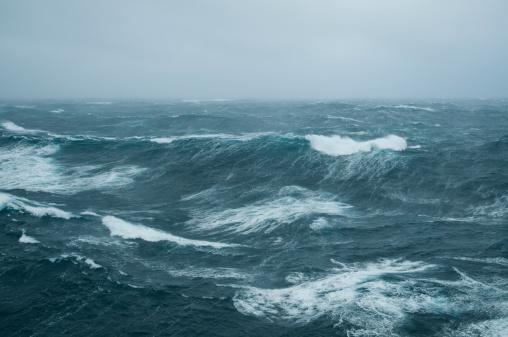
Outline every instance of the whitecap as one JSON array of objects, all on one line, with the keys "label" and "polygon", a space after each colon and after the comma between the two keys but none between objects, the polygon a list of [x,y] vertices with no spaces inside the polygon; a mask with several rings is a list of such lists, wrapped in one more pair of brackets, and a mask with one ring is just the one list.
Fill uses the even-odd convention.
[{"label": "whitecap", "polygon": [[366,141],[356,141],[348,137],[336,136],[306,135],[305,138],[309,141],[312,148],[322,153],[332,156],[350,155],[361,152],[368,152],[376,149],[381,150],[386,150],[401,151],[407,149],[407,143],[405,139],[396,135],[389,135],[384,137]]},{"label": "whitecap", "polygon": [[217,134],[193,134],[177,136],[163,137],[158,137],[150,138],[150,141],[160,144],[168,144],[173,142],[182,140],[199,139],[219,139],[226,140],[245,141],[249,141],[263,136],[273,134],[269,132],[258,132],[256,133],[228,134],[221,133]]},{"label": "whitecap", "polygon": [[316,219],[308,226],[312,229],[312,230],[317,231],[330,227],[330,225],[326,218],[321,217]]},{"label": "whitecap", "polygon": [[66,110],[62,109],[58,108],[59,109],[50,110],[51,113],[56,113],[58,114],[63,112]]},{"label": "whitecap", "polygon": [[98,264],[93,260],[89,258],[85,258],[84,260],[84,264],[85,263],[92,269],[104,268],[102,266]]},{"label": "whitecap", "polygon": [[363,121],[356,119],[347,117],[331,115],[328,115],[327,118],[330,119],[339,119],[341,120],[355,122],[360,123],[364,123]]},{"label": "whitecap", "polygon": [[336,201],[334,196],[328,193],[311,191],[297,186],[288,186],[281,189],[275,197],[257,202],[238,208],[224,210],[216,212],[201,212],[187,223],[197,229],[204,230],[221,229],[242,234],[247,234],[255,232],[263,232],[268,233],[276,229],[281,226],[290,224],[306,216],[321,215],[344,215],[347,209],[351,208],[352,206]]},{"label": "whitecap", "polygon": [[38,132],[38,130],[34,130],[26,129],[10,121],[6,121],[2,122],[2,127],[6,130],[11,132],[22,133],[34,133]]},{"label": "whitecap", "polygon": [[184,246],[194,246],[201,247],[206,246],[214,248],[222,248],[236,246],[236,245],[224,243],[189,239],[177,236],[163,231],[139,224],[134,224],[123,220],[114,216],[106,216],[102,218],[102,222],[109,230],[112,236],[118,236],[127,239],[139,239],[150,242],[168,241]]},{"label": "whitecap", "polygon": [[25,230],[22,230],[22,234],[18,241],[21,243],[32,244],[36,244],[41,242],[30,236],[26,235]]},{"label": "whitecap", "polygon": [[482,313],[494,318],[456,330],[445,336],[502,336],[506,326],[506,317],[498,319],[497,314],[506,312],[507,305],[503,300],[507,292],[492,285],[478,281],[454,268],[459,276],[458,280],[423,279],[421,274],[438,266],[421,262],[397,260],[382,260],[378,262],[346,264],[335,261],[339,268],[334,269],[325,276],[313,277],[303,274],[289,274],[286,280],[296,284],[284,288],[268,289],[249,286],[234,286],[237,290],[233,298],[233,304],[238,311],[243,314],[267,319],[272,322],[284,322],[294,324],[306,324],[326,315],[334,323],[334,327],[344,329],[347,336],[398,336],[399,329],[406,321],[409,315],[433,315],[459,317],[466,315]]},{"label": "whitecap", "polygon": [[94,173],[101,169],[95,166],[84,166],[65,169],[50,156],[58,151],[59,147],[55,145],[40,146],[19,145],[15,146],[8,146],[0,148],[0,189],[22,189],[36,192],[40,191],[63,194],[71,194],[88,190],[117,188],[132,183],[135,176],[136,176],[145,170],[136,166],[120,166],[104,172]]},{"label": "whitecap", "polygon": [[431,112],[435,112],[436,110],[432,108],[428,107],[423,107],[412,105],[396,105],[398,106],[394,106],[394,108],[401,109],[415,110],[419,110]]},{"label": "whitecap", "polygon": [[75,265],[79,262],[86,264],[90,269],[95,269],[104,268],[103,266],[95,262],[93,259],[82,256],[78,254],[63,254],[59,256],[61,257],[55,258],[50,258],[49,261],[53,263],[63,260],[71,260]]},{"label": "whitecap", "polygon": [[508,215],[508,195],[504,195],[500,197],[495,199],[493,203],[476,207],[472,212],[474,216],[481,216],[481,217],[485,216],[495,218],[500,218],[504,217]]},{"label": "whitecap", "polygon": [[508,337],[508,317],[502,317],[504,318],[491,319],[460,326],[457,330],[451,331],[444,336],[451,337],[473,337],[471,336],[480,337]]},{"label": "whitecap", "polygon": [[64,211],[55,207],[45,204],[33,201],[23,198],[14,196],[6,193],[0,192],[0,210],[6,209],[10,209],[19,211],[30,214],[37,217],[41,217],[48,216],[58,218],[66,219],[70,219],[74,215],[72,213]]},{"label": "whitecap", "polygon": [[508,267],[508,260],[507,258],[499,257],[490,257],[482,258],[462,257],[453,257],[453,259],[458,260],[488,264],[495,264]]},{"label": "whitecap", "polygon": [[92,211],[84,211],[79,214],[84,215],[92,216],[99,217],[100,217],[100,215]]},{"label": "whitecap", "polygon": [[336,318],[339,325],[345,322],[352,326],[356,326],[355,333],[368,333],[385,336],[390,334],[398,322],[402,320],[405,313],[417,311],[421,307],[437,305],[440,299],[433,298],[431,294],[413,294],[400,283],[384,281],[382,277],[389,274],[399,275],[422,272],[434,266],[418,262],[396,260],[383,260],[375,263],[344,265],[344,268],[335,269],[331,274],[317,279],[306,280],[304,275],[288,279],[298,284],[284,288],[276,289],[267,289],[252,287],[242,287],[236,293],[233,299],[234,306],[241,314],[266,318],[272,321],[284,321],[299,324],[305,324],[326,315]]}]

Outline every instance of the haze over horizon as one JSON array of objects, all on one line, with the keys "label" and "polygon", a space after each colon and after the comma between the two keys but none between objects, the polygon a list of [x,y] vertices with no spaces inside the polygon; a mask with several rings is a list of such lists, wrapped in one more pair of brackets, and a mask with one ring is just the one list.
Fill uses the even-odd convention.
[{"label": "haze over horizon", "polygon": [[186,2],[168,1],[125,2],[121,1],[0,1],[0,98],[54,99],[100,97],[123,99],[204,99],[208,98],[257,99],[411,98],[464,98],[505,97],[508,86],[508,22],[505,18],[508,8],[508,2],[499,0],[476,1],[398,0],[384,1],[382,5],[373,0],[353,1],[190,1]]}]

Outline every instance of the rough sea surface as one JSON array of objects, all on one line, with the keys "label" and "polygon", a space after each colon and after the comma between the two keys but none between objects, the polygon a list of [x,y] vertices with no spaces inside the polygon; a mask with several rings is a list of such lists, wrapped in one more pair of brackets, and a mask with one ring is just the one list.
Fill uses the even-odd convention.
[{"label": "rough sea surface", "polygon": [[443,337],[508,336],[508,100],[446,101],[370,101],[276,102],[198,100],[161,102],[28,101],[0,102],[0,331],[2,336],[435,336]]}]

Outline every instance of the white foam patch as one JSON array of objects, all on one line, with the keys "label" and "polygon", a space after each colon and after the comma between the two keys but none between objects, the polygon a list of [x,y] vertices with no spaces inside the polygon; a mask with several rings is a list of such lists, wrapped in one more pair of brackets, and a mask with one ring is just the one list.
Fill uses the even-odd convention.
[{"label": "white foam patch", "polygon": [[461,327],[456,331],[451,332],[445,335],[451,337],[508,337],[508,318],[500,318],[498,319],[492,319],[466,325]]},{"label": "white foam patch", "polygon": [[0,192],[0,210],[6,209],[10,209],[20,211],[24,213],[28,213],[34,216],[39,217],[49,216],[52,217],[65,219],[69,219],[74,216],[72,213],[64,211],[58,208],[41,203],[29,200],[24,198],[18,197],[5,193]]},{"label": "white foam patch", "polygon": [[244,315],[248,315],[267,318],[273,321],[285,321],[304,324],[326,315],[340,319],[340,323],[346,321],[353,326],[357,326],[355,333],[368,332],[380,336],[388,335],[392,330],[397,322],[401,320],[406,312],[416,311],[420,307],[435,302],[431,295],[416,294],[412,297],[401,297],[404,288],[398,283],[390,283],[381,279],[383,275],[393,274],[397,275],[422,272],[433,266],[425,263],[396,260],[385,260],[380,262],[361,265],[353,265],[334,270],[332,274],[321,278],[307,281],[303,277],[299,277],[305,281],[289,287],[278,289],[266,289],[251,287],[245,287],[237,292],[233,299],[235,308]]},{"label": "white foam patch", "polygon": [[84,215],[93,216],[100,217],[100,215],[94,212],[90,211],[84,211],[79,214]]},{"label": "white foam patch", "polygon": [[187,223],[198,229],[204,230],[219,229],[236,232],[242,234],[247,234],[255,232],[263,232],[268,233],[282,226],[290,224],[306,216],[323,215],[344,215],[347,209],[351,208],[352,206],[336,201],[334,196],[323,192],[316,192],[295,186],[289,186],[284,188],[273,198],[250,204],[243,207],[215,212],[205,212],[197,215]]},{"label": "white foam patch", "polygon": [[132,183],[135,176],[136,176],[145,170],[135,166],[125,166],[117,167],[105,172],[97,173],[98,167],[77,167],[66,169],[50,156],[58,151],[59,147],[55,145],[40,146],[19,145],[0,148],[0,189],[23,189],[29,191],[39,191],[63,194],[71,194],[88,190],[117,188]]},{"label": "white foam patch", "polygon": [[331,270],[326,276],[308,278],[305,274],[290,274],[287,280],[296,284],[285,288],[273,289],[239,286],[233,299],[234,306],[241,314],[264,318],[274,322],[284,322],[294,324],[306,324],[326,315],[334,324],[334,328],[343,329],[346,336],[399,336],[397,332],[412,315],[445,315],[451,317],[459,317],[475,314],[487,315],[491,319],[449,331],[443,331],[443,336],[502,336],[506,329],[506,292],[504,288],[507,284],[502,280],[502,287],[479,281],[454,268],[460,278],[454,280],[426,279],[422,277],[427,270],[438,267],[420,262],[405,261],[398,259],[362,264],[345,264],[334,261],[339,268]]},{"label": "white foam patch", "polygon": [[150,138],[150,141],[160,144],[167,144],[171,143],[175,141],[195,139],[221,139],[226,140],[247,141],[267,135],[272,134],[268,132],[258,132],[260,133],[255,133],[231,134],[194,134],[178,136],[166,137],[162,137]]},{"label": "white foam patch", "polygon": [[496,199],[493,203],[486,205],[476,207],[472,212],[474,216],[498,218],[504,217],[508,215],[508,196],[504,195]]},{"label": "white foam patch", "polygon": [[338,119],[346,121],[356,122],[359,123],[363,123],[363,121],[357,119],[346,117],[340,116],[328,115],[327,118],[330,119]]},{"label": "white foam patch", "polygon": [[185,269],[168,269],[167,272],[173,276],[179,277],[198,278],[223,279],[229,279],[227,278],[236,279],[241,279],[243,280],[248,279],[252,276],[239,270],[232,268],[187,268]]},{"label": "white foam patch", "polygon": [[118,236],[127,239],[139,239],[150,242],[167,241],[175,243],[179,245],[186,246],[221,248],[230,247],[235,245],[223,243],[189,239],[181,237],[165,232],[161,230],[138,224],[134,224],[113,216],[106,216],[102,218],[102,222],[110,231],[112,236]]},{"label": "white foam patch", "polygon": [[8,131],[20,133],[32,133],[39,132],[36,130],[32,130],[26,129],[10,121],[6,121],[1,124],[4,129]]},{"label": "white foam patch", "polygon": [[313,221],[309,226],[312,230],[317,231],[327,228],[331,227],[331,226],[327,220],[328,219],[324,218],[320,217]]},{"label": "white foam patch", "polygon": [[472,262],[478,263],[489,264],[495,264],[508,267],[508,259],[503,257],[493,257],[481,258],[461,257],[454,257],[453,259]]},{"label": "white foam patch", "polygon": [[55,258],[49,258],[50,262],[54,263],[62,260],[69,259],[75,264],[79,262],[86,264],[90,269],[95,269],[104,268],[103,266],[95,262],[93,259],[89,258],[76,254],[63,254],[59,256],[61,257]]},{"label": "white foam patch", "polygon": [[431,112],[437,111],[435,109],[428,107],[423,107],[412,105],[398,105],[393,107],[399,109],[415,110],[419,110]]},{"label": "white foam patch", "polygon": [[62,109],[58,108],[58,109],[51,110],[50,112],[52,113],[56,113],[58,114],[64,112],[64,109]]},{"label": "white foam patch", "polygon": [[309,141],[312,148],[322,153],[332,156],[336,156],[349,155],[361,152],[368,152],[374,150],[386,150],[401,151],[407,149],[407,143],[404,138],[394,135],[389,135],[385,137],[375,139],[366,141],[356,141],[348,137],[336,136],[306,135],[305,138]]},{"label": "white foam patch", "polygon": [[22,234],[18,241],[21,243],[30,244],[37,244],[41,242],[36,239],[27,235],[26,236],[25,230],[22,230]]}]

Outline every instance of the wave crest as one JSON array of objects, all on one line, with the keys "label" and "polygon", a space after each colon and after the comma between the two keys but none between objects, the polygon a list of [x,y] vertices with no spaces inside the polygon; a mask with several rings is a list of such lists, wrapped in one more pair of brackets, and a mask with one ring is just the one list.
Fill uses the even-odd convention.
[{"label": "wave crest", "polygon": [[306,216],[319,215],[344,215],[345,211],[352,206],[336,201],[334,197],[326,193],[311,191],[300,187],[292,186],[288,186],[281,189],[275,198],[264,200],[238,208],[232,209],[227,209],[223,211],[207,213],[197,216],[188,223],[195,225],[200,229],[214,229],[221,228],[241,234],[247,234],[255,232],[263,232],[268,233],[284,225],[290,224]]},{"label": "wave crest", "polygon": [[48,216],[58,218],[66,219],[70,219],[74,215],[72,213],[65,211],[49,205],[29,200],[24,198],[18,197],[5,193],[0,192],[0,211],[6,209],[10,209],[19,211],[30,214],[37,217],[41,217]]},{"label": "wave crest", "polygon": [[102,222],[109,230],[112,236],[118,236],[127,239],[139,239],[150,242],[168,241],[184,246],[194,246],[201,247],[206,246],[214,248],[221,248],[230,247],[236,245],[224,243],[189,239],[181,237],[165,232],[161,230],[138,224],[134,224],[123,220],[114,216],[106,216],[102,218]]},{"label": "wave crest", "polygon": [[378,149],[379,150],[386,150],[401,151],[407,149],[407,143],[405,139],[396,135],[389,135],[384,137],[366,141],[356,141],[348,137],[336,136],[306,135],[305,139],[309,141],[312,148],[322,153],[332,156],[336,156],[349,155],[361,152],[367,152]]}]

